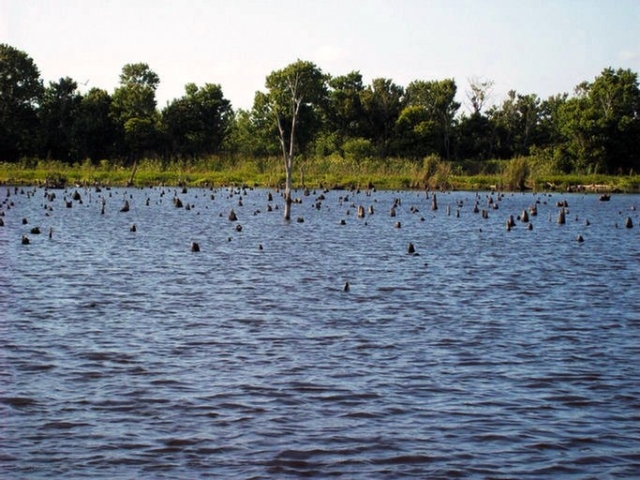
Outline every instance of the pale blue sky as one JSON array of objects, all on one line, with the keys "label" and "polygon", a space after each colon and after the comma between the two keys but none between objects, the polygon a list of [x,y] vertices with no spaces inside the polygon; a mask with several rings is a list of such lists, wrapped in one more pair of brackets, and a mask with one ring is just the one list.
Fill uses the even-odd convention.
[{"label": "pale blue sky", "polygon": [[113,92],[124,64],[144,61],[159,75],[161,82],[157,94],[159,108],[165,106],[168,100],[183,96],[185,83],[218,83],[234,108],[251,108],[255,91],[264,89],[265,76],[299,59],[314,61],[324,72],[337,76],[359,69],[366,83],[377,77],[386,77],[403,86],[414,80],[456,79],[460,101],[464,100],[470,77],[495,81],[492,103],[500,103],[511,88],[521,94],[535,93],[544,98],[561,92],[571,93],[578,82],[593,80],[605,67],[628,68],[640,74],[640,0],[557,0],[553,1],[475,0],[72,0],[0,0],[0,43],[7,43],[27,53],[36,63],[46,84],[68,75],[79,83],[82,92],[94,86]]}]

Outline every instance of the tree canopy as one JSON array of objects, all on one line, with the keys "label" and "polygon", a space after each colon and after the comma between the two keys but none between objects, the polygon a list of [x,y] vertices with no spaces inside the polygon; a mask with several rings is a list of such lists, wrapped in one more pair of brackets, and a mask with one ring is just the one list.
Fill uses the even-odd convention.
[{"label": "tree canopy", "polygon": [[562,92],[545,99],[534,93],[511,91],[502,99],[492,102],[492,80],[470,79],[466,92],[466,112],[458,98],[458,86],[453,79],[432,80],[416,79],[404,86],[381,76],[367,84],[358,70],[332,77],[311,62],[300,60],[265,75],[265,91],[257,91],[251,109],[235,111],[218,83],[186,84],[183,97],[174,99],[159,111],[155,95],[162,79],[144,62],[123,65],[119,85],[112,93],[96,87],[83,94],[74,79],[65,76],[44,86],[38,67],[26,53],[6,44],[0,44],[0,161],[15,162],[22,158],[50,158],[66,162],[97,161],[107,158],[129,163],[142,156],[187,160],[216,155],[261,158],[282,155],[286,171],[295,156],[336,155],[360,160],[368,158],[408,158],[419,162],[430,156],[471,163],[533,155],[546,159],[556,171],[622,173],[640,170],[640,93],[637,73],[628,69],[607,67],[592,80],[579,82],[572,93]]},{"label": "tree canopy", "polygon": [[32,133],[38,130],[38,108],[44,93],[44,89],[39,71],[33,60],[24,52],[5,44],[0,44],[0,158],[8,160],[15,160],[22,156],[35,154],[37,150],[37,140],[31,138]]}]

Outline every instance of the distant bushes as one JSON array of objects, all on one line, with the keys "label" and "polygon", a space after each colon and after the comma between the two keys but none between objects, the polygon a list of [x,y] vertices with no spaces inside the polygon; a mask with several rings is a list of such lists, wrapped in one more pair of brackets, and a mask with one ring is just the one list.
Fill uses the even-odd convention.
[{"label": "distant bushes", "polygon": [[506,190],[515,191],[524,191],[527,186],[527,182],[530,172],[528,161],[525,157],[519,157],[507,162],[506,168],[504,169],[503,176],[503,185]]},{"label": "distant bushes", "polygon": [[[380,189],[481,190],[495,189],[508,191],[564,189],[579,185],[607,185],[610,190],[633,192],[640,188],[640,175],[614,176],[594,173],[572,174],[557,172],[544,156],[521,157],[511,160],[492,160],[483,163],[486,168],[480,168],[476,162],[450,162],[433,155],[419,161],[395,158],[385,159],[362,157],[347,157],[335,153],[328,156],[308,157],[301,156],[295,160],[297,167],[294,172],[294,185],[329,188],[367,188],[370,184]],[[210,156],[205,158],[187,161],[181,160],[165,161],[155,158],[144,159],[138,162],[133,185],[217,185],[242,184],[275,187],[281,186],[284,181],[282,158],[270,157],[257,159],[232,156]],[[19,185],[85,184],[126,185],[131,175],[131,167],[116,161],[104,160],[94,163],[87,161],[70,165],[64,162],[24,159],[16,163],[0,163],[0,183]]]}]

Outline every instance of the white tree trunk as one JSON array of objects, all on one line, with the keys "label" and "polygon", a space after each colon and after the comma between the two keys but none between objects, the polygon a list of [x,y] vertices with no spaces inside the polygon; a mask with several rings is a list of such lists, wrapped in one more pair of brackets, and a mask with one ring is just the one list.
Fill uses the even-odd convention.
[{"label": "white tree trunk", "polygon": [[291,195],[292,187],[292,178],[295,148],[295,141],[296,125],[300,107],[302,100],[302,96],[298,96],[297,91],[297,86],[298,76],[290,86],[293,99],[293,103],[291,123],[291,128],[288,143],[286,138],[280,115],[276,115],[277,122],[285,169],[285,197],[284,220],[291,220],[291,206],[293,202]]},{"label": "white tree trunk", "polygon": [[285,172],[286,176],[285,185],[285,199],[284,220],[291,220],[291,206],[293,202],[291,194],[292,188],[292,174],[293,160],[292,156],[289,156],[285,165]]}]

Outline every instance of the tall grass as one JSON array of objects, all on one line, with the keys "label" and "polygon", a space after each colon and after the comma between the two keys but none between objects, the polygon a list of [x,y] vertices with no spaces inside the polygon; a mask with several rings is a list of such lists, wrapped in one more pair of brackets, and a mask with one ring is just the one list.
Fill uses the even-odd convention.
[{"label": "tall grass", "polygon": [[[300,157],[295,160],[294,187],[331,188],[365,188],[373,186],[379,189],[397,189],[522,190],[526,189],[541,190],[552,188],[563,189],[575,185],[598,185],[607,189],[634,192],[640,191],[640,175],[618,176],[563,174],[555,172],[536,157],[517,158],[512,160],[494,160],[483,162],[448,162],[432,155],[420,161],[397,158],[382,159],[356,156],[344,157],[336,154],[328,156]],[[226,156],[213,156],[191,161],[163,161],[156,159],[145,159],[139,162],[133,182],[137,186],[167,185],[218,186],[236,184],[270,187],[282,186],[285,180],[282,159],[278,157],[256,159]],[[76,184],[89,185],[96,184],[118,186],[127,184],[131,175],[131,167],[118,162],[104,160],[94,163],[87,161],[73,165],[52,161],[26,159],[17,163],[0,163],[0,183],[11,185],[42,185],[49,179],[60,179],[68,185]]]},{"label": "tall grass", "polygon": [[503,184],[506,190],[513,191],[524,191],[527,187],[528,179],[529,181],[530,169],[528,159],[523,157],[519,157],[513,159],[507,163],[503,173],[504,179]]}]

